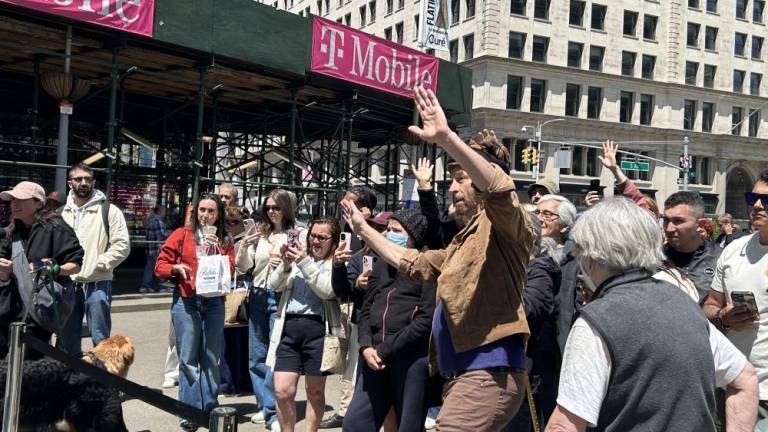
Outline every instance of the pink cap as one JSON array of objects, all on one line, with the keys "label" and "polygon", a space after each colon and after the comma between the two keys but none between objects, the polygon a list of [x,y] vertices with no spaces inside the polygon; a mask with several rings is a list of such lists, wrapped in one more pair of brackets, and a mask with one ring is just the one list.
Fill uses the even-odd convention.
[{"label": "pink cap", "polygon": [[390,212],[385,211],[378,214],[374,217],[368,219],[368,222],[374,224],[382,226],[386,226],[390,217],[391,217],[392,213]]},{"label": "pink cap", "polygon": [[14,199],[28,199],[32,198],[42,202],[46,201],[46,196],[43,187],[36,183],[28,181],[24,181],[19,183],[11,190],[0,193],[0,199],[7,201]]}]

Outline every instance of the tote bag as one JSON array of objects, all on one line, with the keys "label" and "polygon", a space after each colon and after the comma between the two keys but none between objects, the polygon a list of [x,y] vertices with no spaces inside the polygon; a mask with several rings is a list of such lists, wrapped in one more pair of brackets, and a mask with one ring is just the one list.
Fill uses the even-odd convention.
[{"label": "tote bag", "polygon": [[195,284],[196,290],[196,294],[205,297],[219,297],[229,293],[231,289],[230,284],[231,276],[228,256],[219,254],[198,257],[198,265]]}]

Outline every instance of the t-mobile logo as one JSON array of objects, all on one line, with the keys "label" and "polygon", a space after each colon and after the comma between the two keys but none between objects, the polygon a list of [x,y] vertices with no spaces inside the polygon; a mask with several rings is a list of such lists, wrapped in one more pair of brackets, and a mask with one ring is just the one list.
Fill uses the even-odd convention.
[{"label": "t-mobile logo", "polygon": [[[344,33],[339,29],[331,28],[323,25],[321,31],[321,41],[325,39],[326,32],[330,32],[330,40],[328,44],[321,42],[320,47],[320,53],[328,54],[328,60],[325,67],[335,70],[339,70],[335,63],[337,58],[339,59],[343,58]],[[338,34],[341,48],[337,48],[337,36]]]}]

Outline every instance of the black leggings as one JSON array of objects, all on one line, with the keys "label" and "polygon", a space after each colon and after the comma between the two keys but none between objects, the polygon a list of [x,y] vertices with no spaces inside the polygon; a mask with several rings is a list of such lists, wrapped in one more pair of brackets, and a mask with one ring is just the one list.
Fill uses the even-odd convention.
[{"label": "black leggings", "polygon": [[428,408],[425,402],[428,375],[427,358],[397,353],[386,365],[385,370],[373,371],[361,356],[360,360],[361,374],[358,378],[354,394],[343,423],[343,432],[372,432],[379,431],[390,409],[394,406],[399,432],[422,432]]}]

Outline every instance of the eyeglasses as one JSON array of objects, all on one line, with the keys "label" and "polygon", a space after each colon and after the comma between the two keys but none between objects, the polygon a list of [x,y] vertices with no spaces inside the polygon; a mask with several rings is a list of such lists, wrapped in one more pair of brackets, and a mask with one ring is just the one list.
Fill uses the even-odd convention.
[{"label": "eyeglasses", "polygon": [[227,220],[224,222],[228,225],[229,225],[233,226],[242,224],[244,222],[241,220]]},{"label": "eyeglasses", "polygon": [[541,215],[545,220],[550,221],[555,220],[559,218],[559,214],[553,213],[547,210],[542,211],[538,209],[537,209],[532,212],[537,216]]},{"label": "eyeglasses", "polygon": [[768,194],[760,194],[752,192],[746,192],[745,197],[746,203],[750,206],[754,206],[759,199],[763,208],[768,209]]},{"label": "eyeglasses", "polygon": [[277,212],[283,211],[282,210],[279,206],[265,206],[266,211],[268,212],[272,211]]},{"label": "eyeglasses", "polygon": [[93,180],[93,176],[81,176],[77,177],[73,177],[69,178],[69,180],[75,183],[80,183],[82,182],[89,183]]},{"label": "eyeglasses", "polygon": [[333,237],[317,234],[312,233],[309,235],[312,240],[316,240],[321,242],[325,242],[331,239]]}]

